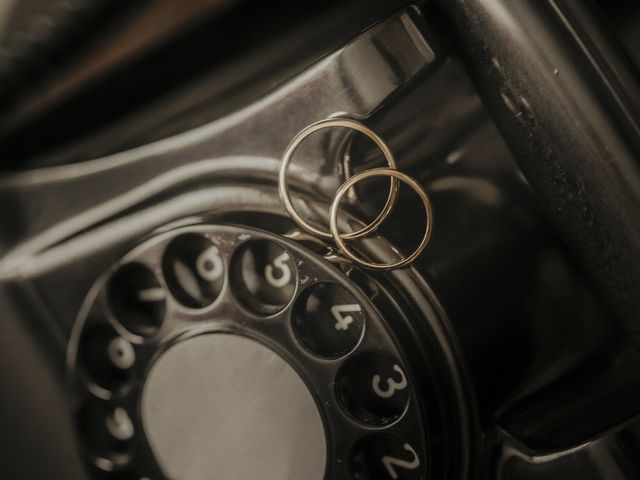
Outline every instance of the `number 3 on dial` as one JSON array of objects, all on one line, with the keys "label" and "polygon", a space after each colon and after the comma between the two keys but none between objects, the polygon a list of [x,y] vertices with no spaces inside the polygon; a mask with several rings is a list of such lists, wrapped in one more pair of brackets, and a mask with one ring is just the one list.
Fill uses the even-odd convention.
[{"label": "number 3 on dial", "polygon": [[393,366],[393,370],[399,374],[399,380],[395,380],[391,378],[386,379],[387,388],[381,388],[382,379],[381,379],[380,375],[374,375],[372,379],[372,389],[376,395],[384,399],[392,397],[396,391],[405,389],[408,385],[405,375],[400,367],[397,364]]}]

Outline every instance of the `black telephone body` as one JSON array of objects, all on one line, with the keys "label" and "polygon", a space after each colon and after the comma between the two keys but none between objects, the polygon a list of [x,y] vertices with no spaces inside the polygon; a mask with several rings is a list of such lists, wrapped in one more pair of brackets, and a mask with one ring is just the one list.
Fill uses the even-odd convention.
[{"label": "black telephone body", "polygon": [[[639,191],[628,190],[626,223],[598,224],[600,210],[585,203],[580,232],[561,217],[572,213],[591,180],[576,181],[565,136],[581,151],[589,141],[618,146],[605,131],[589,139],[587,125],[570,127],[570,107],[589,95],[570,77],[579,71],[590,86],[597,83],[571,49],[576,41],[564,37],[570,23],[594,42],[581,50],[604,52],[589,18],[570,2],[468,2],[372,2],[369,9],[334,5],[269,48],[292,55],[307,43],[309,52],[231,107],[216,93],[223,114],[202,94],[219,76],[192,82],[99,135],[41,155],[42,165],[11,170],[0,176],[0,301],[2,305],[3,434],[0,472],[7,478],[124,479],[246,479],[469,480],[640,479],[640,355],[633,332],[636,301],[625,288],[638,278],[638,261],[625,246],[637,245],[638,231],[617,235],[637,219]],[[303,231],[283,208],[278,182],[281,157],[290,140],[306,126],[328,118],[351,118],[376,132],[394,154],[398,169],[415,179],[430,197],[434,230],[425,251],[407,267],[388,271],[365,269],[343,255],[332,240]],[[291,159],[287,189],[299,214],[318,228],[329,228],[329,210],[337,188],[353,174],[386,165],[377,145],[349,128],[328,128],[309,136]],[[401,186],[394,207],[376,233],[348,244],[362,257],[390,263],[414,250],[427,220],[414,192]],[[390,191],[388,178],[361,181],[344,196],[339,217],[341,231],[361,229],[379,214]],[[608,227],[611,248],[574,248],[578,233]],[[526,69],[563,56],[574,59],[537,77]],[[553,80],[564,83],[562,106],[544,86]],[[553,189],[541,169],[557,159]],[[543,121],[554,105],[568,117],[552,116],[557,126]],[[330,22],[335,27],[331,46],[321,42]],[[634,103],[625,101],[627,126],[633,124]],[[618,246],[624,261],[601,260]],[[624,199],[609,197],[609,217]],[[593,281],[606,263],[610,277]],[[564,188],[562,202],[550,194]],[[595,169],[593,183],[607,173]]]}]

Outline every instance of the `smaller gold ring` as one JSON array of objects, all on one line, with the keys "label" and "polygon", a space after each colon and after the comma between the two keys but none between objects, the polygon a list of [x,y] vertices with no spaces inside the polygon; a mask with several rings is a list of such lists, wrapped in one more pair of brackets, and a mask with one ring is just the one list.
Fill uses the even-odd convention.
[{"label": "smaller gold ring", "polygon": [[[430,239],[433,226],[433,212],[429,197],[417,181],[408,175],[391,168],[373,168],[356,174],[343,183],[337,191],[330,208],[330,230],[336,245],[344,255],[360,266],[375,270],[392,270],[406,266],[418,257],[426,247]],[[341,235],[338,229],[338,217],[341,201],[346,192],[357,183],[369,177],[389,176],[406,184],[414,190],[421,200],[425,209],[426,221],[425,232],[419,245],[412,254],[396,262],[390,263],[374,263],[365,260],[352,253],[346,245],[345,237]]]},{"label": "smaller gold ring", "polygon": [[[281,199],[286,210],[299,227],[311,234],[328,239],[332,238],[332,234],[328,231],[324,231],[315,227],[302,218],[295,209],[291,200],[287,185],[288,166],[295,151],[304,139],[316,131],[331,127],[345,127],[359,132],[367,136],[379,147],[386,159],[389,167],[393,169],[397,168],[394,156],[384,141],[372,130],[357,120],[346,118],[329,118],[310,124],[298,133],[291,141],[284,151],[279,172],[278,188]],[[347,234],[343,234],[341,238],[350,239],[360,238],[376,230],[385,220],[394,206],[397,197],[398,183],[396,179],[392,177],[387,201],[378,216],[368,225],[357,231]]]}]

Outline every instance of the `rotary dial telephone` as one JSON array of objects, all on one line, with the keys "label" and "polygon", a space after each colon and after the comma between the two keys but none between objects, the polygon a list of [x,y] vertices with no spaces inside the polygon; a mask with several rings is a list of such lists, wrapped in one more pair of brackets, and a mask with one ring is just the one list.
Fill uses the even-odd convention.
[{"label": "rotary dial telephone", "polygon": [[[237,88],[246,97],[239,106],[213,90],[211,78],[181,86],[169,99],[112,122],[116,126],[40,152],[27,142],[11,116],[1,127],[0,147],[24,154],[31,161],[0,176],[0,294],[5,320],[5,425],[0,471],[8,478],[172,480],[234,479],[311,480],[633,479],[640,475],[640,365],[638,317],[640,187],[638,164],[637,80],[591,9],[568,2],[442,2],[422,4],[329,2],[308,29],[267,44],[261,55],[308,50],[310,57],[288,70],[280,68],[267,88]],[[130,8],[95,1],[74,13],[82,19],[134,22]],[[335,46],[314,47],[337,17],[345,20],[334,33]],[[188,38],[167,43],[181,57]],[[145,62],[174,59],[169,47]],[[211,22],[242,13],[213,10]],[[124,71],[131,78],[146,71],[129,65]],[[209,109],[208,94],[228,110]]]}]

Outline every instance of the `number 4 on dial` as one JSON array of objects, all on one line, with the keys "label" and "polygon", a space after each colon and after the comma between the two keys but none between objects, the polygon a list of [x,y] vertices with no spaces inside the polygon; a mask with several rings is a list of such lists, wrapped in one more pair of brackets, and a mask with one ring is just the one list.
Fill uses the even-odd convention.
[{"label": "number 4 on dial", "polygon": [[348,330],[349,326],[353,321],[353,317],[350,315],[343,315],[346,313],[360,313],[362,310],[360,304],[343,304],[341,305],[336,305],[332,306],[330,310],[336,321],[335,328],[337,330]]}]

